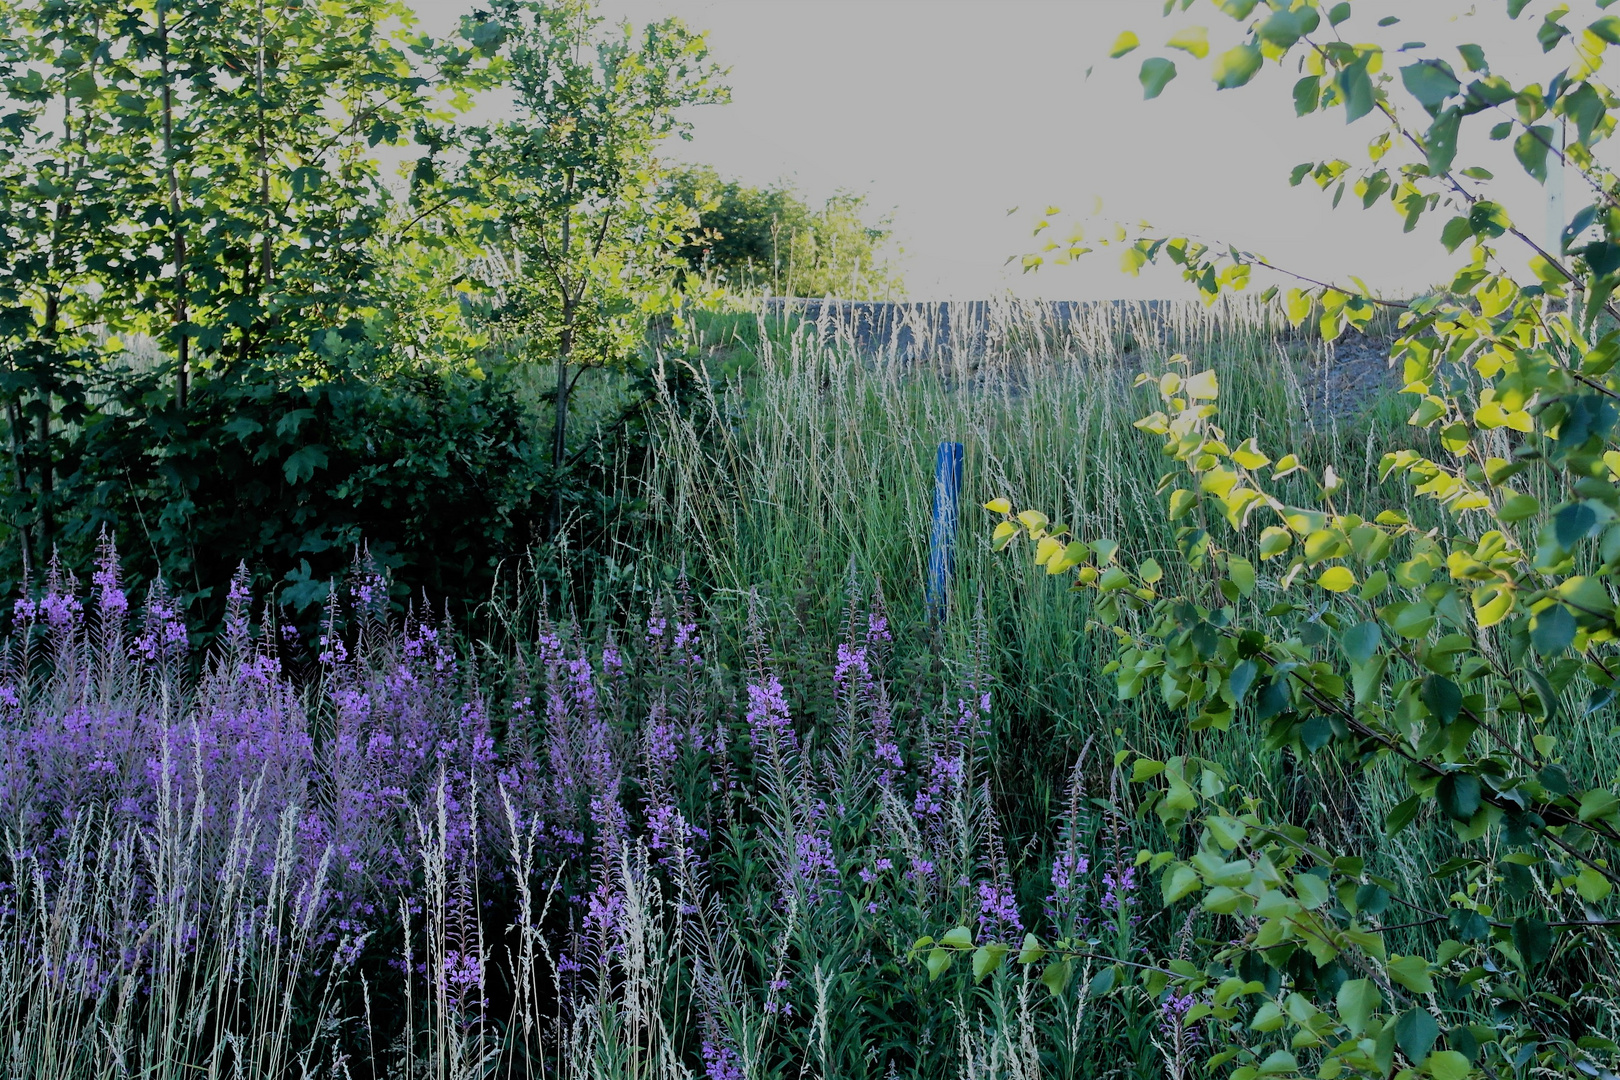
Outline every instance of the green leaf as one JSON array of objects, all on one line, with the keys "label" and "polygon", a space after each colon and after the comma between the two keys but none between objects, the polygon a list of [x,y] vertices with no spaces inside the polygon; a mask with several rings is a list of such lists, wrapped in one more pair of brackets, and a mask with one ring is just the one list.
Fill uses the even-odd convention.
[{"label": "green leaf", "polygon": [[1421,1061],[1433,1047],[1440,1033],[1438,1024],[1426,1009],[1415,1006],[1402,1013],[1396,1020],[1395,1033],[1396,1044],[1409,1061],[1416,1062]]},{"label": "green leaf", "polygon": [[1113,989],[1118,977],[1118,970],[1115,966],[1111,965],[1104,968],[1095,975],[1087,987],[1087,996],[1095,998],[1103,996]]},{"label": "green leaf", "polygon": [[1434,992],[1434,985],[1430,971],[1430,963],[1421,956],[1412,955],[1392,958],[1386,965],[1386,970],[1392,980],[1415,994],[1428,994]]},{"label": "green leaf", "polygon": [[1266,1057],[1260,1064],[1257,1071],[1259,1075],[1265,1076],[1296,1072],[1298,1068],[1298,1061],[1293,1054],[1285,1050],[1276,1050]]},{"label": "green leaf", "polygon": [[1393,837],[1403,830],[1415,818],[1422,808],[1422,796],[1414,795],[1404,800],[1393,808],[1387,816],[1385,827],[1386,836]]},{"label": "green leaf", "polygon": [[1609,896],[1613,888],[1611,882],[1600,872],[1590,867],[1583,867],[1577,876],[1576,883],[1576,891],[1583,899],[1592,904],[1600,903]]},{"label": "green leaf", "polygon": [[1431,176],[1443,176],[1449,171],[1456,155],[1462,115],[1460,109],[1454,106],[1443,111],[1430,126],[1423,140],[1428,169]]},{"label": "green leaf", "polygon": [[1260,69],[1262,62],[1262,53],[1257,45],[1243,44],[1226,51],[1217,59],[1214,69],[1214,79],[1218,89],[1236,88],[1247,84]]},{"label": "green leaf", "polygon": [[1337,992],[1335,1000],[1340,1019],[1357,1037],[1366,1031],[1369,1020],[1382,1003],[1382,998],[1375,984],[1368,978],[1344,981]]},{"label": "green leaf", "polygon": [[1461,709],[1463,697],[1461,690],[1452,680],[1437,674],[1431,674],[1424,677],[1420,686],[1420,699],[1443,724],[1450,724],[1456,719]]},{"label": "green leaf", "polygon": [[1366,664],[1379,649],[1379,645],[1383,640],[1383,631],[1379,629],[1379,623],[1371,622],[1358,622],[1346,632],[1339,642],[1345,651],[1345,656],[1351,664]]},{"label": "green leaf", "polygon": [[939,947],[935,947],[930,952],[926,961],[930,982],[937,980],[950,966],[954,956],[954,951]]},{"label": "green leaf", "polygon": [[1353,573],[1347,566],[1338,565],[1329,568],[1322,573],[1317,582],[1318,586],[1328,591],[1338,593],[1346,592],[1355,587],[1356,579]]},{"label": "green leaf", "polygon": [[1320,103],[1320,76],[1310,75],[1297,80],[1293,89],[1293,97],[1296,115],[1303,116],[1315,111]]},{"label": "green leaf", "polygon": [[1041,983],[1054,995],[1061,994],[1068,984],[1071,977],[1072,967],[1070,961],[1062,960],[1049,965],[1044,969],[1040,978]]},{"label": "green leaf", "polygon": [[1515,155],[1526,172],[1539,183],[1545,183],[1548,175],[1547,168],[1548,155],[1554,135],[1554,130],[1550,126],[1538,125],[1528,129],[1515,140],[1514,147]]},{"label": "green leaf", "polygon": [[1234,666],[1229,678],[1230,689],[1235,700],[1241,701],[1246,695],[1256,679],[1258,672],[1258,667],[1253,660],[1245,659]]},{"label": "green leaf", "polygon": [[1620,798],[1608,789],[1595,788],[1584,792],[1581,798],[1578,812],[1579,820],[1586,823],[1595,820],[1613,820],[1620,811]]},{"label": "green leaf", "polygon": [[[1452,1050],[1433,1051],[1422,1063],[1423,1070],[1436,1080],[1464,1080],[1476,1074],[1468,1058],[1458,1051]],[[1509,0],[1511,6],[1517,0]]]},{"label": "green leaf", "polygon": [[1512,939],[1527,968],[1534,968],[1545,962],[1552,953],[1552,930],[1545,921],[1526,916],[1514,920],[1512,927]]},{"label": "green leaf", "polygon": [[1324,716],[1314,716],[1300,725],[1299,731],[1300,741],[1307,751],[1314,753],[1328,744],[1332,737],[1332,723]]},{"label": "green leaf", "polygon": [[1516,493],[1503,500],[1497,515],[1499,519],[1508,522],[1524,521],[1540,511],[1540,501],[1533,496],[1521,493]]},{"label": "green leaf", "polygon": [[1544,53],[1552,51],[1561,39],[1572,32],[1568,29],[1555,21],[1568,11],[1566,7],[1562,10],[1556,9],[1547,15],[1536,33],[1537,40],[1541,43]]},{"label": "green leaf", "polygon": [[1267,1001],[1256,1011],[1253,1019],[1249,1025],[1250,1029],[1255,1031],[1266,1032],[1278,1030],[1283,1027],[1287,1020],[1287,1016],[1276,1002]]},{"label": "green leaf", "polygon": [[1473,231],[1469,221],[1466,217],[1458,216],[1449,220],[1442,231],[1442,241],[1449,252],[1453,252],[1466,240],[1472,237]]},{"label": "green leaf", "polygon": [[1553,691],[1549,682],[1543,674],[1533,669],[1525,669],[1523,673],[1535,689],[1537,696],[1540,700],[1544,714],[1549,720],[1555,718],[1558,708],[1559,702],[1557,693]]},{"label": "green leaf", "polygon": [[1500,237],[1512,226],[1511,220],[1499,204],[1486,200],[1480,200],[1473,205],[1469,214],[1470,225],[1475,235],[1489,239]]},{"label": "green leaf", "polygon": [[1554,517],[1555,537],[1559,545],[1567,551],[1574,549],[1577,543],[1588,535],[1597,522],[1596,512],[1584,503],[1575,503],[1563,507]]},{"label": "green leaf", "polygon": [[1110,58],[1118,58],[1124,56],[1138,47],[1140,43],[1138,37],[1132,32],[1127,30],[1121,33],[1116,39],[1109,54]]},{"label": "green leaf", "polygon": [[310,444],[299,448],[284,461],[282,469],[286,480],[292,484],[299,484],[311,479],[316,470],[326,468],[328,464],[326,447],[319,444]]},{"label": "green leaf", "polygon": [[1375,92],[1368,70],[1371,54],[1364,54],[1341,70],[1336,80],[1346,111],[1346,122],[1351,123],[1372,111],[1375,105]]},{"label": "green leaf", "polygon": [[971,931],[966,927],[959,926],[947,932],[941,940],[942,944],[959,949],[969,949],[973,947],[973,939]]},{"label": "green leaf", "polygon": [[1401,75],[1404,86],[1432,116],[1436,115],[1446,100],[1460,91],[1461,85],[1449,64],[1439,60],[1426,60],[1401,68]]},{"label": "green leaf", "polygon": [[1461,44],[1457,48],[1470,72],[1479,73],[1487,70],[1487,65],[1482,47],[1475,44]]},{"label": "green leaf", "polygon": [[1481,806],[1482,789],[1479,777],[1466,773],[1452,772],[1443,776],[1437,786],[1436,793],[1441,810],[1452,820],[1462,822],[1470,821]]},{"label": "green leaf", "polygon": [[995,943],[983,945],[976,949],[972,958],[972,966],[973,978],[976,983],[981,981],[998,967],[1011,948],[1004,944]]},{"label": "green leaf", "polygon": [[1351,14],[1351,5],[1347,2],[1340,2],[1332,7],[1328,14],[1329,24],[1336,27],[1348,19]]},{"label": "green leaf", "polygon": [[1164,88],[1177,74],[1175,64],[1169,59],[1154,57],[1144,61],[1139,73],[1139,80],[1144,88],[1144,99],[1152,99],[1158,97]]},{"label": "green leaf", "polygon": [[1228,575],[1230,579],[1244,597],[1253,596],[1256,589],[1256,577],[1253,565],[1248,560],[1232,554],[1228,559]]},{"label": "green leaf", "polygon": [[1600,18],[1587,26],[1592,33],[1611,45],[1620,45],[1620,16],[1608,15]]},{"label": "green leaf", "polygon": [[1191,894],[1200,887],[1200,879],[1196,870],[1190,865],[1183,863],[1176,863],[1166,870],[1161,881],[1161,890],[1165,904],[1170,904]]},{"label": "green leaf", "polygon": [[1302,906],[1308,910],[1320,907],[1327,902],[1330,896],[1327,884],[1322,878],[1310,873],[1301,873],[1294,876],[1293,880],[1296,894]]},{"label": "green leaf", "polygon": [[1531,627],[1531,642],[1537,653],[1545,657],[1555,656],[1563,652],[1572,643],[1577,629],[1576,620],[1563,604],[1555,603],[1533,617]]}]

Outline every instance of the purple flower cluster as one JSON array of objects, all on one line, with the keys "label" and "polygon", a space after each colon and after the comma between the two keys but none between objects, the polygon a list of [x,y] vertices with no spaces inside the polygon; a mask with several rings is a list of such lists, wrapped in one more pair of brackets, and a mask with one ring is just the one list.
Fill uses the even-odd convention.
[{"label": "purple flower cluster", "polygon": [[[244,907],[258,913],[276,875],[293,875],[333,971],[359,964],[379,931],[460,922],[440,956],[397,965],[464,1017],[479,1015],[503,954],[472,897],[511,896],[512,850],[531,843],[535,877],[562,869],[557,898],[544,926],[546,967],[571,1009],[618,976],[599,977],[631,949],[649,895],[684,915],[710,913],[719,880],[751,874],[748,919],[797,918],[817,932],[854,912],[883,918],[913,904],[931,921],[976,916],[979,936],[1016,941],[1028,926],[1016,900],[1029,870],[1020,853],[1011,864],[997,835],[983,757],[992,701],[981,676],[929,690],[929,708],[891,699],[891,628],[878,596],[869,612],[853,611],[822,687],[793,685],[795,702],[832,703],[835,724],[807,711],[796,726],[787,690],[755,630],[754,662],[742,678],[717,661],[685,596],[659,604],[640,631],[590,642],[576,624],[543,621],[500,681],[458,651],[451,628],[417,614],[390,615],[387,574],[363,560],[333,589],[319,629],[306,636],[251,614],[252,590],[245,570],[231,580],[220,642],[207,656],[192,656],[182,600],[158,581],[137,612],[122,591],[116,554],[105,544],[82,600],[73,576],[54,566],[42,589],[18,602],[0,670],[0,825],[51,866],[80,821],[104,814],[118,836],[148,838],[168,819],[196,822],[205,879],[247,865]],[[1119,915],[1139,903],[1136,867],[1119,862],[1091,883],[1093,860],[1067,825],[1052,865],[1047,920],[1072,925],[1086,905]],[[128,954],[130,935],[108,933],[75,943],[73,963],[103,990],[121,972],[152,972],[152,957]],[[790,958],[749,995],[777,1023],[806,1023],[808,981]],[[738,1045],[706,1004],[700,1057],[709,1080],[740,1080],[745,1070]],[[424,887],[424,848],[433,847],[461,874],[454,902]],[[191,898],[187,924],[206,933],[211,912]],[[18,895],[0,880],[0,917]],[[289,673],[315,671],[315,682],[301,686]],[[281,933],[266,919],[254,933]]]}]

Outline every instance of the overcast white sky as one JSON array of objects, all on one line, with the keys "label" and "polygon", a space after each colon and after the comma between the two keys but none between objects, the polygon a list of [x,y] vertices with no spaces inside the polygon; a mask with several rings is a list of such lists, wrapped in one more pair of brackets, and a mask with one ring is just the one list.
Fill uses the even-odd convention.
[{"label": "overcast white sky", "polygon": [[[784,177],[818,200],[843,187],[867,195],[874,210],[891,213],[909,291],[917,299],[978,298],[1006,294],[1071,299],[1190,295],[1174,275],[1124,276],[1112,248],[1026,276],[1004,260],[1034,248],[1029,229],[1048,204],[1064,208],[1063,220],[1089,218],[1100,197],[1103,220],[1149,221],[1161,229],[1235,244],[1314,277],[1343,280],[1353,273],[1384,292],[1397,293],[1440,280],[1454,264],[1430,233],[1402,235],[1400,218],[1386,202],[1364,211],[1349,194],[1336,212],[1315,185],[1288,187],[1291,166],[1328,155],[1364,162],[1363,148],[1377,130],[1370,117],[1347,128],[1341,111],[1296,120],[1288,91],[1298,73],[1270,64],[1247,88],[1216,93],[1208,68],[1239,27],[1205,2],[1168,21],[1159,0],[602,0],[603,13],[639,23],[673,14],[709,32],[713,55],[731,69],[732,104],[693,110],[694,140],[668,144],[668,156],[712,165],[747,183],[762,185]],[[1452,43],[1482,43],[1495,71],[1544,81],[1567,63],[1567,51],[1543,58],[1532,32],[1552,3],[1534,0],[1515,25],[1505,18],[1503,0],[1362,0],[1341,31],[1348,41],[1378,41],[1391,50],[1417,39],[1461,69]],[[1507,207],[1537,238],[1545,234],[1543,193],[1483,134],[1490,121],[1475,118],[1457,165],[1484,164],[1508,181]],[[1141,59],[1155,54],[1174,58],[1181,73],[1157,101],[1145,102],[1136,76]],[[1158,45],[1191,20],[1211,27],[1212,56],[1204,61]],[[413,0],[427,30],[448,32],[473,0]],[[1123,28],[1138,32],[1144,47],[1122,60],[1108,60],[1108,49]],[[1599,14],[1593,0],[1575,0],[1565,24],[1579,29]],[[1386,29],[1374,25],[1386,13],[1403,21]]]}]

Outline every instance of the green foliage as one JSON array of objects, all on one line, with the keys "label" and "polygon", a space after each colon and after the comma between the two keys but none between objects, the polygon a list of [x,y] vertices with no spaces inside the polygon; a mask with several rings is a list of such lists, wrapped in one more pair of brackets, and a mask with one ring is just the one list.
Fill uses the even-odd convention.
[{"label": "green foliage", "polygon": [[[137,575],[162,573],[215,616],[205,582],[223,581],[240,558],[306,610],[363,539],[412,587],[475,602],[488,593],[494,565],[572,523],[589,530],[612,495],[601,488],[600,429],[569,439],[563,418],[583,366],[633,357],[650,314],[671,297],[669,250],[683,217],[653,193],[652,144],[681,129],[673,109],[715,95],[701,40],[672,21],[599,41],[590,4],[506,4],[462,19],[458,34],[439,42],[417,33],[409,8],[391,0],[280,4],[250,0],[136,4],[0,3],[0,414],[7,456],[0,492],[9,531],[0,576],[37,579],[55,550],[81,558],[104,526],[135,559]],[[527,110],[524,123],[469,130],[454,123],[476,92],[510,84]],[[670,376],[627,376],[625,398],[588,411],[610,433],[638,438],[635,410]],[[510,364],[557,355],[566,376],[547,388]],[[384,153],[403,156],[403,186],[386,176]],[[550,462],[536,450],[553,407]]]},{"label": "green foliage", "polygon": [[[1620,348],[1610,296],[1620,281],[1620,219],[1612,208],[1616,179],[1593,154],[1613,129],[1611,93],[1595,78],[1613,30],[1605,19],[1572,33],[1559,8],[1531,29],[1544,51],[1570,50],[1553,80],[1520,87],[1486,71],[1482,49],[1459,49],[1474,82],[1412,45],[1399,83],[1424,114],[1414,123],[1380,73],[1385,50],[1324,35],[1314,2],[1223,6],[1245,27],[1242,41],[1216,65],[1218,88],[1246,82],[1254,71],[1226,58],[1243,49],[1280,63],[1299,55],[1307,76],[1293,91],[1299,113],[1342,106],[1349,122],[1373,114],[1385,125],[1358,180],[1343,160],[1300,165],[1292,179],[1393,204],[1412,228],[1425,212],[1453,209],[1443,242],[1469,255],[1449,285],[1403,305],[1323,283],[1289,291],[1284,306],[1296,326],[1315,312],[1324,339],[1370,323],[1379,305],[1400,311],[1393,357],[1416,404],[1407,422],[1439,445],[1384,454],[1378,480],[1404,482],[1410,496],[1347,509],[1340,463],[1313,470],[1218,423],[1219,379],[1186,360],[1137,382],[1156,391],[1159,408],[1137,422],[1173,465],[1157,484],[1173,529],[1175,565],[1133,557],[1110,540],[1074,537],[1040,513],[997,500],[997,543],[1028,537],[1037,563],[1092,596],[1095,627],[1116,639],[1112,672],[1121,701],[1156,699],[1185,719],[1188,750],[1164,758],[1120,752],[1171,841],[1137,858],[1160,877],[1163,900],[1211,926],[1196,962],[1131,963],[1146,994],[1195,998],[1186,1016],[1214,1037],[1211,1067],[1232,1065],[1231,1075],[1497,1076],[1529,1070],[1609,1076],[1617,1047],[1597,1033],[1613,989],[1612,900],[1620,843],[1611,773],[1575,767],[1570,755],[1588,717],[1606,712],[1615,695],[1616,579],[1620,574],[1620,381],[1612,374]],[[1384,872],[1371,837],[1347,844],[1307,825],[1262,782],[1217,760],[1208,748],[1247,729],[1263,740],[1267,761],[1336,759],[1366,777],[1396,777],[1405,790],[1382,824],[1386,837],[1417,829],[1453,854],[1428,872],[1448,893],[1438,906],[1421,898],[1422,880]],[[1517,110],[1490,130],[1538,182],[1554,161],[1579,171],[1597,194],[1549,252],[1525,235],[1483,185],[1491,174],[1475,166],[1453,174],[1465,121],[1511,102]],[[1143,237],[1128,248],[1128,268],[1168,256],[1211,302],[1267,261],[1179,238]],[[1530,248],[1535,281],[1516,281],[1493,245],[1504,237]],[[1358,9],[1341,2],[1325,21],[1345,25]],[[1563,150],[1545,120],[1566,123]]]},{"label": "green foliage", "polygon": [[886,220],[871,225],[865,221],[866,197],[848,193],[835,194],[818,209],[812,207],[788,184],[757,189],[723,177],[711,167],[693,166],[673,170],[665,182],[673,199],[697,215],[697,227],[686,232],[679,254],[691,272],[712,275],[722,285],[737,292],[814,297],[835,296],[846,299],[888,299],[903,291],[902,278],[891,268],[885,249],[891,235]]},{"label": "green foliage", "polygon": [[418,143],[417,177],[430,172],[440,124],[498,71],[487,35],[469,18],[461,44],[431,41],[413,32],[410,10],[389,0],[287,5],[231,0],[184,5],[161,0],[144,5],[12,3],[0,8],[0,344],[0,379],[10,455],[7,516],[21,535],[22,570],[37,569],[65,533],[57,519],[79,511],[64,495],[61,483],[84,467],[72,444],[102,416],[105,399],[86,396],[104,366],[136,352],[165,377],[148,389],[172,394],[179,412],[144,436],[159,455],[170,437],[184,442],[193,382],[213,378],[254,380],[260,371],[310,372],[319,340],[383,318],[382,255],[421,233],[418,207],[405,212],[390,189],[373,148]]},{"label": "green foliage", "polygon": [[[88,551],[104,525],[133,556],[132,565],[177,585],[204,617],[221,611],[224,597],[209,587],[243,561],[262,575],[274,568],[280,600],[303,622],[317,615],[332,578],[340,574],[362,544],[409,592],[456,599],[488,595],[500,561],[520,556],[539,534],[550,477],[509,373],[478,379],[458,372],[377,374],[358,365],[314,371],[267,371],[242,365],[196,383],[185,413],[159,388],[156,373],[134,373],[106,383],[119,398],[75,445],[80,469],[62,479],[62,493],[82,509],[63,523],[63,551]],[[171,433],[161,444],[151,441],[154,430]]]},{"label": "green foliage", "polygon": [[[635,33],[628,24],[604,31],[593,0],[501,1],[493,6],[504,40],[519,120],[488,125],[471,133],[464,183],[488,194],[490,212],[481,223],[480,240],[503,263],[493,315],[496,325],[527,358],[554,361],[557,373],[551,466],[560,476],[567,462],[568,395],[579,372],[587,366],[621,364],[633,355],[647,316],[674,307],[675,248],[690,216],[678,205],[659,197],[654,149],[671,134],[686,135],[688,125],[676,116],[680,107],[726,100],[703,38],[672,17]],[[549,533],[562,526],[561,488],[554,498]]]}]

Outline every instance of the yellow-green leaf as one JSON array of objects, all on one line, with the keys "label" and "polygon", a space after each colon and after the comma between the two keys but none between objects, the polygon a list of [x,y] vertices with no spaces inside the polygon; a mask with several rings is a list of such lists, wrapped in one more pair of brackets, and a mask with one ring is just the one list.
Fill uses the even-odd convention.
[{"label": "yellow-green leaf", "polygon": [[1218,397],[1218,383],[1215,373],[1211,370],[1207,370],[1190,377],[1186,382],[1185,391],[1189,398],[1211,400]]},{"label": "yellow-green leaf", "polygon": [[1596,904],[1605,899],[1612,891],[1612,885],[1602,873],[1589,867],[1581,869],[1576,881],[1576,890],[1581,897],[1590,903]]},{"label": "yellow-green leaf", "polygon": [[1138,37],[1132,32],[1127,30],[1123,32],[1116,38],[1109,54],[1111,58],[1118,58],[1124,56],[1138,47],[1140,43]]},{"label": "yellow-green leaf", "polygon": [[1201,26],[1190,26],[1179,31],[1166,42],[1167,46],[1185,51],[1201,60],[1209,54],[1207,29]]},{"label": "yellow-green leaf", "polygon": [[1477,622],[1482,628],[1493,626],[1501,622],[1513,609],[1514,592],[1512,586],[1505,583],[1494,583],[1480,586],[1472,591],[1471,598]]},{"label": "yellow-green leaf", "polygon": [[992,513],[1003,514],[1007,514],[1011,512],[1012,507],[1010,501],[1005,498],[998,498],[984,504],[984,508]]},{"label": "yellow-green leaf", "polygon": [[1232,453],[1232,460],[1246,469],[1256,469],[1264,467],[1270,463],[1270,459],[1259,450],[1255,439],[1251,437],[1238,446]]},{"label": "yellow-green leaf", "polygon": [[1437,1050],[1430,1053],[1422,1064],[1423,1070],[1436,1080],[1462,1080],[1474,1074],[1473,1068],[1466,1056],[1456,1050]]},{"label": "yellow-green leaf", "polygon": [[1322,588],[1331,592],[1342,593],[1354,588],[1356,584],[1356,579],[1352,571],[1347,567],[1339,565],[1327,569],[1318,579],[1317,584]]}]

